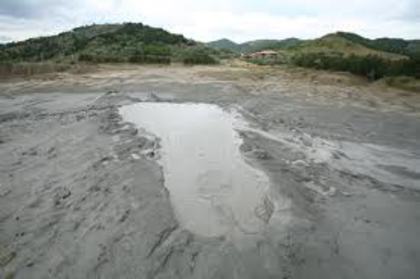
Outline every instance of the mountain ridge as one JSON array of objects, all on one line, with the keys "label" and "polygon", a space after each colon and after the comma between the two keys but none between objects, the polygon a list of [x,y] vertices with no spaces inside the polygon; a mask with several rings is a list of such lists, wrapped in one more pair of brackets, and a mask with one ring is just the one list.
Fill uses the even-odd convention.
[{"label": "mountain ridge", "polygon": [[[374,39],[370,39],[354,33],[339,31],[327,34],[319,38],[308,40],[303,40],[296,38],[291,38],[279,40],[267,39],[250,41],[243,43],[236,43],[228,39],[222,39],[225,40],[229,40],[232,45],[226,49],[237,52],[246,53],[254,52],[266,49],[271,49],[275,50],[284,49],[295,49],[307,45],[315,44],[324,41],[329,38],[342,38],[354,44],[358,44],[363,47],[379,51],[396,54],[407,56],[419,55],[420,51],[420,40],[408,40],[397,38],[386,38],[388,37]],[[223,44],[219,44],[219,40],[206,43],[207,46],[219,49],[224,48]]]},{"label": "mountain ridge", "polygon": [[281,40],[269,39],[260,39],[246,42],[242,43],[237,43],[229,39],[224,38],[222,39],[206,43],[205,44],[206,46],[211,47],[217,49],[225,49],[239,53],[248,53],[258,51],[263,49],[267,49],[278,48],[278,49],[290,47],[297,44],[302,40],[295,38],[289,38]]}]

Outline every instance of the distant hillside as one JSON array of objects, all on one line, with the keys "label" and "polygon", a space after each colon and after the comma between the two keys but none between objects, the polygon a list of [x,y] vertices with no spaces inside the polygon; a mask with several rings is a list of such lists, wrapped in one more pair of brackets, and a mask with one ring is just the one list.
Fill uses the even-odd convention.
[{"label": "distant hillside", "polygon": [[[415,78],[420,78],[420,56],[416,55],[419,41],[407,41],[400,39],[382,39],[370,40],[357,35],[349,33],[337,32],[338,33],[329,34],[317,39],[311,40],[305,40],[291,39],[279,41],[273,40],[260,40],[234,46],[244,53],[249,52],[253,54],[242,57],[249,62],[261,65],[271,65],[288,64],[303,67],[318,69],[340,71],[345,71],[364,76],[372,80],[379,79],[383,77],[408,76]],[[265,49],[275,50],[273,52],[259,53],[259,51]]]},{"label": "distant hillside", "polygon": [[370,48],[383,51],[405,55],[409,56],[420,55],[420,40],[407,40],[392,38],[382,38],[371,40],[358,35],[353,33],[337,32],[335,36],[338,36],[359,44],[363,45]]},{"label": "distant hillside", "polygon": [[[169,63],[172,59],[181,57],[185,54],[186,55],[194,56],[194,62],[199,57],[215,51],[206,51],[204,47],[194,41],[186,39],[184,36],[170,33],[160,28],[155,28],[139,23],[126,23],[124,24],[114,24],[94,25],[77,28],[71,31],[62,33],[55,36],[43,37],[27,40],[22,42],[12,43],[0,46],[0,62],[37,62],[49,60],[50,61],[77,61],[79,60],[97,62],[126,62],[149,63]],[[210,61],[212,57],[206,57],[202,60]]]},{"label": "distant hillside", "polygon": [[260,51],[265,49],[278,50],[289,50],[305,52],[321,52],[340,53],[344,55],[375,55],[389,59],[401,59],[408,56],[420,56],[420,40],[409,40],[386,38],[376,39],[372,40],[353,33],[341,32],[336,32],[314,40],[302,40],[294,38],[282,40],[257,40],[239,44],[227,39],[223,39],[205,44],[209,47],[219,49],[227,49],[239,53],[250,53]]},{"label": "distant hillside", "polygon": [[[181,35],[171,33],[159,28],[155,28],[139,23],[127,23],[123,24],[105,24],[80,27],[54,36],[35,38],[24,41],[0,45],[0,72],[13,72],[18,65],[25,69],[33,64],[65,65],[74,64],[80,61],[99,63],[116,63],[120,62],[169,64],[174,61],[186,64],[215,64],[221,59],[230,59],[238,56],[242,53],[253,53],[242,58],[257,64],[287,64],[318,69],[342,71],[346,71],[373,79],[392,76],[410,76],[420,78],[420,40],[409,40],[386,38],[371,40],[353,33],[339,32],[331,34],[312,40],[301,40],[294,38],[282,40],[257,40],[239,44],[227,39],[223,39],[205,44],[190,40]],[[269,56],[265,53],[255,53],[262,50],[274,50]]]},{"label": "distant hillside", "polygon": [[207,43],[205,44],[209,47],[217,49],[224,49],[236,52],[239,52],[240,50],[240,45],[228,39],[221,39],[219,40]]},{"label": "distant hillside", "polygon": [[247,53],[259,51],[266,49],[287,49],[299,45],[302,41],[298,39],[294,38],[288,38],[290,39],[280,40],[258,40],[247,42],[241,45],[241,49],[243,53]]},{"label": "distant hillside", "polygon": [[266,49],[285,49],[296,46],[302,42],[301,40],[294,38],[282,40],[259,40],[251,41],[240,44],[238,44],[232,41],[227,39],[223,39],[207,43],[206,45],[209,47],[219,49],[227,49],[234,52],[239,53],[250,53],[260,51]]},{"label": "distant hillside", "polygon": [[318,39],[306,41],[290,49],[295,52],[306,53],[324,53],[334,55],[339,55],[350,56],[348,55],[367,56],[369,55],[381,57],[385,59],[396,60],[404,59],[408,58],[406,55],[394,52],[388,52],[384,50],[377,48],[373,48],[361,43],[357,40],[352,39],[342,35],[344,33],[335,33],[333,34],[329,34],[325,36]]},{"label": "distant hillside", "polygon": [[412,52],[407,52],[404,40],[392,40],[386,39],[370,40],[354,34],[344,33],[341,32],[327,35],[319,39],[308,41],[290,50],[288,54],[290,63],[298,66],[319,69],[341,71],[347,71],[355,74],[364,76],[372,80],[379,79],[385,77],[404,76],[420,77],[420,64],[419,57]]}]

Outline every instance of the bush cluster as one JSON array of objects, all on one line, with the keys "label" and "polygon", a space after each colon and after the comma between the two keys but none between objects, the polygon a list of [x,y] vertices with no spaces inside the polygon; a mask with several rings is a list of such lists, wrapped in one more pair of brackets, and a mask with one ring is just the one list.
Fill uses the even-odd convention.
[{"label": "bush cluster", "polygon": [[186,65],[197,65],[201,64],[204,65],[208,65],[217,64],[218,62],[210,53],[208,49],[202,48],[194,48],[185,51],[182,56],[182,62]]},{"label": "bush cluster", "polygon": [[319,69],[351,72],[351,73],[367,77],[373,80],[379,79],[385,76],[392,76],[401,75],[418,77],[420,72],[419,69],[419,62],[414,58],[399,60],[393,60],[385,59],[381,57],[373,55],[363,56],[349,55],[351,56],[337,55],[332,55],[324,53],[301,53],[293,56],[292,59],[292,63],[298,66]]},{"label": "bush cluster", "polygon": [[147,55],[135,55],[130,57],[128,62],[132,63],[149,64],[170,64],[171,62],[171,58],[168,56]]}]

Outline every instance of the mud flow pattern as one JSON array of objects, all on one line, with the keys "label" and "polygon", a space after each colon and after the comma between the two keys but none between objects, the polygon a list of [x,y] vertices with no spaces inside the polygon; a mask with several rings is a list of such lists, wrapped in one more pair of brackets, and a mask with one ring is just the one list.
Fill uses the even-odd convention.
[{"label": "mud flow pattern", "polygon": [[274,210],[274,206],[267,195],[269,187],[269,180],[265,173],[253,167],[246,162],[239,149],[242,142],[237,130],[245,123],[238,113],[233,111],[229,112],[215,105],[205,104],[142,103],[120,107],[120,112],[125,121],[134,123],[138,129],[160,140],[159,161],[163,169],[165,186],[169,191],[172,204],[177,217],[181,225],[186,229],[198,235],[214,237],[232,234],[256,234],[265,226]]}]

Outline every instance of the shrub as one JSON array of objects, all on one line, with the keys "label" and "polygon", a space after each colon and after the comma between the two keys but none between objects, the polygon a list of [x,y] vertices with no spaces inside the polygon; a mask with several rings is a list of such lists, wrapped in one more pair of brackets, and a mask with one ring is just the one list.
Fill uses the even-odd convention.
[{"label": "shrub", "polygon": [[415,78],[413,77],[403,76],[400,76],[396,77],[389,77],[385,79],[386,84],[390,86],[398,88],[415,92],[420,92],[420,79]]},{"label": "shrub", "polygon": [[134,55],[129,58],[129,62],[131,63],[148,64],[169,64],[172,62],[171,61],[170,57],[166,56],[148,55]]},{"label": "shrub", "polygon": [[182,56],[182,62],[187,65],[196,65],[200,64],[207,65],[217,64],[218,62],[217,60],[206,51],[206,49],[192,49],[190,50],[185,52]]},{"label": "shrub", "polygon": [[419,63],[413,59],[399,60],[390,60],[382,58],[378,56],[371,55],[365,56],[357,56],[355,55],[345,56],[341,54],[337,55],[325,54],[327,53],[301,53],[292,57],[292,63],[298,66],[311,68],[328,70],[347,71],[357,75],[361,75],[367,77],[372,80],[375,80],[387,76],[405,75],[410,76],[418,76],[419,72]]},{"label": "shrub", "polygon": [[123,57],[115,55],[100,55],[84,54],[80,54],[79,57],[79,61],[97,63],[120,63],[125,62],[127,61]]},{"label": "shrub", "polygon": [[40,63],[13,63],[0,63],[0,77],[17,76],[30,76],[40,74],[65,71],[70,69],[72,67],[68,64],[60,64],[48,62]]}]

